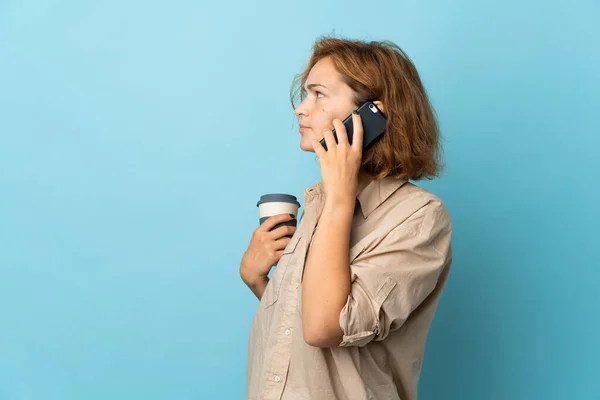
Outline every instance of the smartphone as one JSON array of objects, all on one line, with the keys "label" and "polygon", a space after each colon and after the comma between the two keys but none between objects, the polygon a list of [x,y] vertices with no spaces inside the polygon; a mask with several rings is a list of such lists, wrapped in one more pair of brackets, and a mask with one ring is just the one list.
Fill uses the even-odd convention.
[{"label": "smartphone", "polygon": [[[385,116],[373,102],[367,101],[356,110],[361,117],[363,128],[363,151],[367,149],[383,136],[387,120]],[[353,132],[353,127],[352,114],[343,121],[343,122],[347,132],[349,143],[352,144]],[[320,142],[327,151],[327,146],[324,137]],[[334,128],[333,132],[336,143],[339,143],[335,129]]]}]

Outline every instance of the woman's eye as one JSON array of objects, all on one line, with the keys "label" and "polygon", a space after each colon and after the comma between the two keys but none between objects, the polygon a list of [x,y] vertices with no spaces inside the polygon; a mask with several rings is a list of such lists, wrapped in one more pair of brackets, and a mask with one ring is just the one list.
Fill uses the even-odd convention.
[{"label": "woman's eye", "polygon": [[322,93],[318,91],[316,91],[317,98],[319,98],[323,96],[323,93]]}]

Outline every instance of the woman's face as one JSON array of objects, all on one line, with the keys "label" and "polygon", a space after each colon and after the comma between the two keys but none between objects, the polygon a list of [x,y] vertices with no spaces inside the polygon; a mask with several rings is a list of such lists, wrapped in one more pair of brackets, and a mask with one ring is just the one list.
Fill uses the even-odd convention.
[{"label": "woman's face", "polygon": [[314,152],[311,140],[320,140],[324,137],[323,129],[334,129],[332,121],[337,118],[343,121],[357,106],[353,101],[354,91],[342,81],[342,77],[336,70],[330,58],[326,57],[317,62],[310,71],[305,84],[306,98],[296,107],[295,112],[299,119],[301,139],[300,146],[302,150]]}]

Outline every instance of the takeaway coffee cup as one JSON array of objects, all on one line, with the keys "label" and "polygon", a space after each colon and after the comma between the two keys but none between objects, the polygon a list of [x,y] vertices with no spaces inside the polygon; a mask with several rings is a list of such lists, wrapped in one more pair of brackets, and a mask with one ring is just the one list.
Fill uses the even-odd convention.
[{"label": "takeaway coffee cup", "polygon": [[[259,223],[262,224],[267,219],[272,216],[280,214],[293,214],[294,219],[276,225],[273,230],[283,226],[297,226],[297,218],[298,210],[301,206],[296,197],[288,194],[275,194],[266,194],[261,197],[257,204],[259,208]],[[287,237],[292,237],[288,235]]]}]

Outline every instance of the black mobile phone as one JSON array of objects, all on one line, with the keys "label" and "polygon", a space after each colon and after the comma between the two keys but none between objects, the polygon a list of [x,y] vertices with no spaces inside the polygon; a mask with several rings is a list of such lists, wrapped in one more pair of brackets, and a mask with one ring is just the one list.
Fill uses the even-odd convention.
[{"label": "black mobile phone", "polygon": [[[367,149],[383,136],[387,120],[385,116],[373,102],[367,101],[356,110],[361,117],[363,128],[363,151]],[[349,143],[352,144],[353,132],[352,114],[343,121],[348,135]],[[324,138],[320,142],[327,151],[327,146]],[[334,128],[333,132],[336,143],[339,143],[335,129]]]}]

